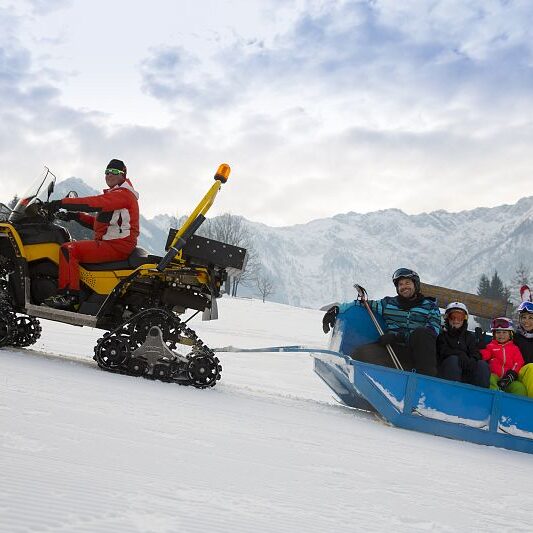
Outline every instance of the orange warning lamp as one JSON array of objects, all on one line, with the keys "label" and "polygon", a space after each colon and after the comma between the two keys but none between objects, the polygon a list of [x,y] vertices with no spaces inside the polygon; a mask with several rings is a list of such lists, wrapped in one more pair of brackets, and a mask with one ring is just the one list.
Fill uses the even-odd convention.
[{"label": "orange warning lamp", "polygon": [[229,165],[227,164],[221,164],[218,168],[218,169],[214,177],[214,179],[219,181],[222,183],[226,183],[228,179],[231,169]]}]

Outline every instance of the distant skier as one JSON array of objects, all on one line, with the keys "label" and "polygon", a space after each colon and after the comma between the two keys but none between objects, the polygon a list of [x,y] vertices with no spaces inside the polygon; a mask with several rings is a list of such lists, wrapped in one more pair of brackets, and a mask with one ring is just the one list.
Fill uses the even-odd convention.
[{"label": "distant skier", "polygon": [[[105,168],[105,178],[108,188],[101,195],[77,198],[66,198],[49,202],[51,211],[63,209],[68,212],[58,216],[63,220],[73,220],[88,228],[94,229],[95,235],[94,240],[87,240],[67,242],[61,246],[59,257],[59,273],[58,294],[45,299],[44,304],[50,307],[67,310],[75,310],[79,300],[80,281],[79,276],[79,263],[99,263],[124,260],[132,253],[136,246],[139,233],[139,217],[138,194],[127,177],[127,168],[123,161],[113,158]],[[96,216],[85,214],[88,212],[97,212]]]},{"label": "distant skier", "polygon": [[[380,300],[367,301],[374,312],[382,315],[387,326],[387,330],[377,342],[361,346],[350,356],[354,359],[384,366],[394,367],[386,348],[386,344],[390,344],[394,350],[404,369],[413,369],[420,373],[432,376],[437,374],[436,347],[436,338],[441,328],[441,322],[439,309],[434,298],[424,296],[420,291],[420,276],[412,270],[405,268],[400,268],[394,272],[392,279],[398,295],[394,297],[386,297]],[[359,306],[362,302],[356,301],[346,303],[330,308],[323,318],[323,327],[325,334],[334,326],[338,312],[343,312],[351,306]]]},{"label": "distant skier", "polygon": [[449,380],[462,382],[487,388],[489,387],[490,370],[487,362],[482,360],[478,349],[475,334],[468,331],[468,310],[464,303],[458,302],[452,302],[446,307],[444,318],[444,327],[437,339],[438,376]]},{"label": "distant skier", "polygon": [[488,361],[491,373],[490,380],[490,388],[524,396],[527,395],[526,387],[518,379],[518,375],[524,364],[524,360],[518,347],[513,341],[513,324],[511,320],[505,317],[499,317],[491,320],[491,330],[493,334],[493,340],[484,348],[480,350],[481,355],[484,360]]},{"label": "distant skier", "polygon": [[528,285],[524,285],[520,288],[520,292],[521,300],[522,302],[526,301],[533,302],[533,298],[531,292],[531,291]]}]

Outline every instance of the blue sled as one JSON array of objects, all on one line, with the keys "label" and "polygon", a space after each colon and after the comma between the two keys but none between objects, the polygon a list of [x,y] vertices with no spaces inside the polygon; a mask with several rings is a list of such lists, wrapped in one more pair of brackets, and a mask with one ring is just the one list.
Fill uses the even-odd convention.
[{"label": "blue sled", "polygon": [[330,348],[338,355],[313,353],[315,371],[347,406],[376,412],[394,426],[445,437],[529,453],[533,453],[533,400],[515,395],[384,367],[352,360],[348,355],[359,345],[376,341],[378,335],[364,308],[354,306],[338,316]]}]

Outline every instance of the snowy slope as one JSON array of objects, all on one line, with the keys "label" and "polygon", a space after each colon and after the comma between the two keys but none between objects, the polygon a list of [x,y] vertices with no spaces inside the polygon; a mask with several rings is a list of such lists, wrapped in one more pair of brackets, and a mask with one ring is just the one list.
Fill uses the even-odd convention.
[{"label": "snowy slope", "polygon": [[[66,532],[319,531],[530,531],[533,464],[529,455],[454,441],[391,428],[370,417],[342,407],[332,400],[326,387],[313,373],[311,358],[304,354],[222,354],[223,379],[214,389],[204,391],[98,371],[90,355],[100,332],[45,322],[43,337],[33,350],[0,349],[0,532]],[[220,301],[221,320],[214,322],[193,324],[209,345],[326,344],[320,329],[321,312],[250,300],[224,299]]]}]

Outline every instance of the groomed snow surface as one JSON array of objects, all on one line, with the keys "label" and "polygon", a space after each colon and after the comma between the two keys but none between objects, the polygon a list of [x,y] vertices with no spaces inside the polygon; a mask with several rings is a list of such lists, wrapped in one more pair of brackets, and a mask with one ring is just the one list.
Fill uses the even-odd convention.
[{"label": "groomed snow surface", "polygon": [[[43,322],[43,337],[32,349],[0,349],[0,532],[175,532],[222,531],[227,532],[294,531],[298,532],[375,531],[532,531],[533,459],[530,455],[445,439],[390,427],[367,415],[340,406],[312,370],[312,360],[307,354],[273,353],[222,353],[223,378],[213,390],[203,390],[101,372],[92,359],[93,347],[101,331]],[[193,326],[211,347],[230,345],[250,347],[286,344],[327,345],[321,330],[322,312],[251,300],[225,298],[219,301],[221,319],[211,322],[192,321]]]}]

